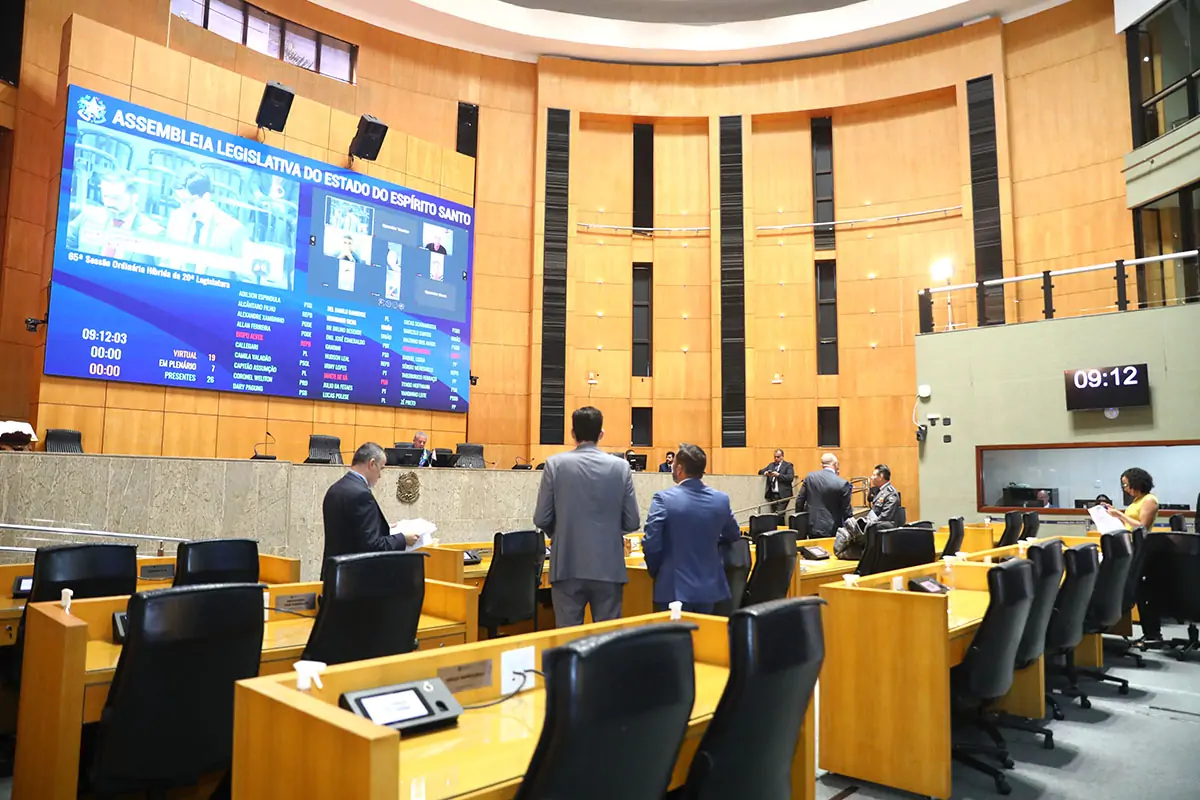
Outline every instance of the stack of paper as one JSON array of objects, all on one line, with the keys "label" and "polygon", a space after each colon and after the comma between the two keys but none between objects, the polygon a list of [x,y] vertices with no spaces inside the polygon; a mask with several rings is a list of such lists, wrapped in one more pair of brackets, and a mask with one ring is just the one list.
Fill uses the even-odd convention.
[{"label": "stack of paper", "polygon": [[1125,526],[1119,519],[1109,514],[1107,508],[1101,505],[1093,505],[1088,510],[1090,515],[1097,529],[1101,534],[1125,531]]},{"label": "stack of paper", "polygon": [[436,524],[424,519],[405,519],[397,522],[391,526],[390,531],[393,535],[401,534],[406,535],[416,534],[419,538],[416,543],[407,549],[413,550],[432,545],[432,538],[437,529]]}]

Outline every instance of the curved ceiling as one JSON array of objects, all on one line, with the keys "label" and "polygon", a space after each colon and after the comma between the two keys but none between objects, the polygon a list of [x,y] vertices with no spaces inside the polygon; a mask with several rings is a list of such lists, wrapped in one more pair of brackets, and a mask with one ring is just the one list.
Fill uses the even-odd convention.
[{"label": "curved ceiling", "polygon": [[927,34],[995,16],[1010,20],[1061,4],[1068,0],[739,0],[449,0],[313,0],[320,5],[377,26],[425,40],[475,52],[526,61],[548,55],[638,63],[709,64],[780,59],[859,49]]},{"label": "curved ceiling", "polygon": [[707,25],[768,19],[826,10],[851,5],[860,0],[507,0],[512,4],[526,8],[560,12],[609,19],[639,22]]}]

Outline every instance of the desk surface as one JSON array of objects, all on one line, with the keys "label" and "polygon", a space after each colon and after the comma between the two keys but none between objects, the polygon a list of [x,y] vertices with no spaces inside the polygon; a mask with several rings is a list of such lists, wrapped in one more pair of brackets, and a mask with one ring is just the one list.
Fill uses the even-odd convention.
[{"label": "desk surface", "polygon": [[986,611],[990,599],[989,592],[980,590],[954,589],[949,594],[948,634],[953,638],[973,632],[981,622]]},{"label": "desk surface", "polygon": [[[303,649],[307,643],[313,624],[313,618],[296,618],[265,622],[264,627],[263,649],[264,661],[286,658],[294,651]],[[105,640],[88,640],[85,663],[86,683],[109,682],[120,656],[122,646]],[[461,630],[463,623],[430,615],[421,614],[418,626],[419,634],[430,635],[442,628]]]},{"label": "desk surface", "polygon": [[[538,741],[545,715],[545,692],[539,688],[521,694],[511,700],[485,708],[465,711],[454,728],[400,738],[400,797],[430,800],[448,800],[522,779]],[[696,696],[689,725],[706,721],[714,712],[727,681],[728,669],[710,664],[695,663]]]}]

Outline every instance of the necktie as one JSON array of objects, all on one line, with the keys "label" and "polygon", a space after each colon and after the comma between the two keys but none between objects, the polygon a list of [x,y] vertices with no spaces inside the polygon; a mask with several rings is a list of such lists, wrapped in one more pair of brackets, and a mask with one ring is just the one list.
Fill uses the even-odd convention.
[{"label": "necktie", "polygon": [[201,240],[201,233],[204,223],[197,219],[194,224],[193,244],[200,244]]},{"label": "necktie", "polygon": [[[116,255],[116,245],[110,240],[103,249],[102,255],[106,257],[112,257]],[[126,220],[120,219],[113,219],[112,224],[114,228],[119,229],[123,228]]]}]

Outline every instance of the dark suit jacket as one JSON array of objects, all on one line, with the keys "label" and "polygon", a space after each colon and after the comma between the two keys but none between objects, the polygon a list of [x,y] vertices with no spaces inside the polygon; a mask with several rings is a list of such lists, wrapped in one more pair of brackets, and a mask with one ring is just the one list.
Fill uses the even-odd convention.
[{"label": "dark suit jacket", "polygon": [[[779,498],[789,498],[793,496],[793,484],[795,476],[794,466],[789,462],[783,460],[778,465],[773,462],[759,471],[758,475],[764,475],[770,471],[778,471],[779,475],[778,480],[778,494]],[[771,479],[767,477],[767,491],[769,492]]]},{"label": "dark suit jacket", "polygon": [[322,580],[325,562],[331,557],[359,553],[402,550],[406,549],[406,542],[403,536],[392,536],[389,532],[389,526],[367,483],[360,476],[347,473],[327,490],[323,503],[323,513],[325,540],[322,564]]},{"label": "dark suit jacket", "polygon": [[846,520],[852,518],[850,483],[830,470],[823,469],[808,473],[805,477],[797,501],[797,509],[809,511],[810,537],[817,538],[833,536]]},{"label": "dark suit jacket", "polygon": [[662,462],[658,468],[658,472],[663,473],[670,473],[673,471],[673,467],[665,462]]},{"label": "dark suit jacket", "polygon": [[733,515],[728,494],[707,486],[699,479],[687,479],[673,487],[655,494],[646,520],[643,547],[647,567],[654,581],[653,600],[659,603],[679,602],[704,604],[720,602],[730,596],[719,546],[736,541],[740,536],[739,527]]}]

